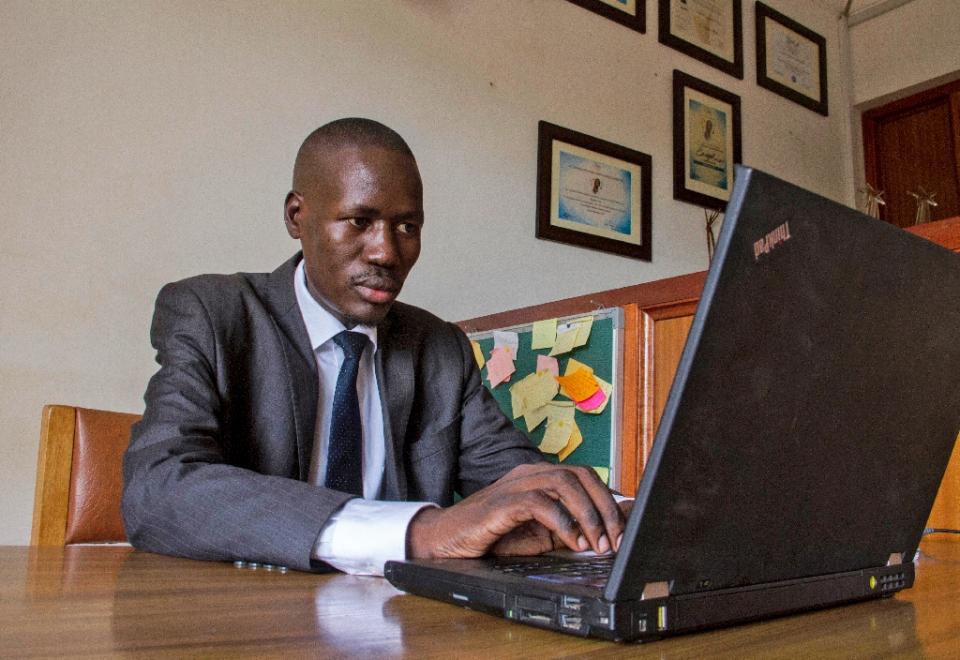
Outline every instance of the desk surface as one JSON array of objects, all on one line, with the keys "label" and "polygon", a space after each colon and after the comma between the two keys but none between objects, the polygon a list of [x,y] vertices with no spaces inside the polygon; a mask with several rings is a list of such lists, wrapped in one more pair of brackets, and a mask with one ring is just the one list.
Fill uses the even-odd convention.
[{"label": "desk surface", "polygon": [[619,645],[548,632],[442,603],[399,593],[383,579],[241,570],[229,564],[191,561],[137,552],[121,547],[24,548],[0,546],[0,657],[86,655],[99,657],[140,655],[188,657],[192,656],[455,657],[516,658],[568,656],[577,657],[836,657],[878,657],[892,654],[931,657],[956,657],[960,643],[960,544],[954,540],[929,538],[922,545],[915,587],[891,598],[664,640],[644,645]]}]

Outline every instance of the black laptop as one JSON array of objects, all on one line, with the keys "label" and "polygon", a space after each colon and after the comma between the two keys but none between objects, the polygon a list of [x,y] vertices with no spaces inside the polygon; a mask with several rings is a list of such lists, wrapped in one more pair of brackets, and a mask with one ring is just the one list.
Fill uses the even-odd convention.
[{"label": "black laptop", "polygon": [[399,589],[549,629],[615,640],[643,640],[893,594],[913,584],[914,556],[960,427],[960,255],[756,170],[740,167],[715,254],[618,555],[611,557],[553,557],[388,562],[384,574]]}]

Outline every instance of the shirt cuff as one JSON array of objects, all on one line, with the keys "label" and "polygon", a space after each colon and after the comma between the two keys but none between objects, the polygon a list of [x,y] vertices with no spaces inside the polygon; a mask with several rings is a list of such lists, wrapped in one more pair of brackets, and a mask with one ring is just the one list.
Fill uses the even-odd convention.
[{"label": "shirt cuff", "polygon": [[313,551],[313,558],[324,562],[348,574],[382,576],[384,564],[390,560],[406,560],[407,529],[412,518],[424,508],[437,506],[427,502],[401,502],[368,500],[356,498],[350,500],[328,519],[321,531]]}]

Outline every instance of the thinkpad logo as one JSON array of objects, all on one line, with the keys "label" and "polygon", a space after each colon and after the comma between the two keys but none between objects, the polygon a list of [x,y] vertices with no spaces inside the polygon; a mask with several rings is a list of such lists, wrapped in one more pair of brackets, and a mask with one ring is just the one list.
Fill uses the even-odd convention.
[{"label": "thinkpad logo", "polygon": [[755,261],[759,260],[760,256],[768,254],[780,245],[791,238],[791,236],[788,222],[784,222],[765,235],[764,237],[754,242],[754,251]]}]

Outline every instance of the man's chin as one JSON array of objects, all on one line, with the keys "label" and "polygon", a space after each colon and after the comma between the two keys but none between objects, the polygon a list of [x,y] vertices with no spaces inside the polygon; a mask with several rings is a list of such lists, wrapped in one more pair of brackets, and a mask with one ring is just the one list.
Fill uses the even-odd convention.
[{"label": "man's chin", "polygon": [[341,320],[347,328],[351,328],[357,325],[364,325],[373,326],[378,324],[386,317],[393,305],[392,299],[389,303],[376,304],[366,303],[352,307],[343,314]]}]

